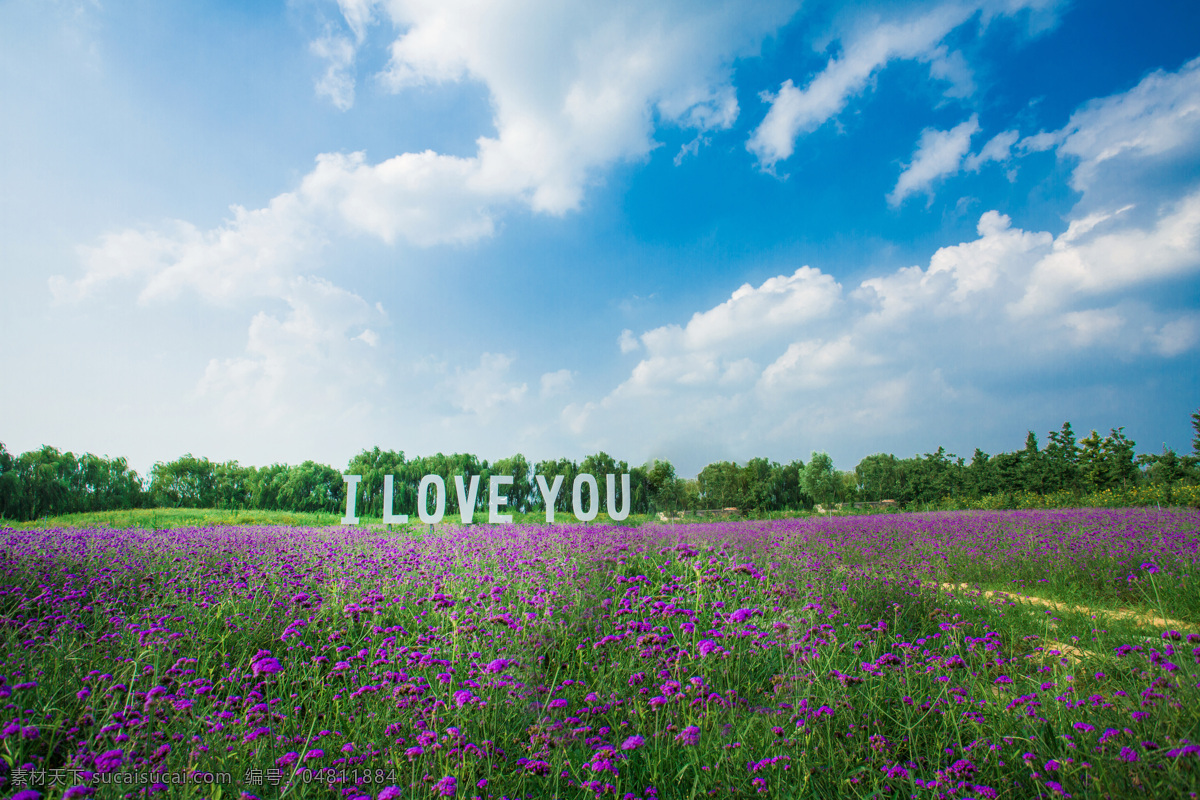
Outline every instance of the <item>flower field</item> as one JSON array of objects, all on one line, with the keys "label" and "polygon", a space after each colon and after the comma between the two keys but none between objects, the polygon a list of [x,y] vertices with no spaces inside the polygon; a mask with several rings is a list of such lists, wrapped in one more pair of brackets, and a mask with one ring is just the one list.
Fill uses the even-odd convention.
[{"label": "flower field", "polygon": [[670,526],[472,526],[391,532],[340,528],[0,529],[0,741],[4,796],[25,800],[84,797],[510,798],[873,797],[883,798],[1196,797],[1200,782],[1200,511],[1090,509],[884,515]]}]

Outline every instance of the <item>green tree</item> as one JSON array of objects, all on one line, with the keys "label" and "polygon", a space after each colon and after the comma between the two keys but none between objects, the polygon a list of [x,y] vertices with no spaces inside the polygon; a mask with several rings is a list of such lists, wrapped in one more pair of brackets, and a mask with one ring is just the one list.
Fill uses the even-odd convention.
[{"label": "green tree", "polygon": [[29,520],[43,516],[69,513],[80,510],[78,500],[82,482],[78,472],[78,462],[72,452],[62,452],[45,444],[40,450],[23,453],[16,459],[15,468],[18,483],[17,518]]},{"label": "green tree", "polygon": [[[496,461],[492,466],[493,473],[497,475],[508,475],[513,477],[513,483],[504,493],[508,501],[507,509],[517,512],[525,512],[530,510],[533,494],[530,488],[532,477],[532,468],[524,455],[518,453],[512,457]],[[481,486],[480,492],[487,492],[487,486]]]},{"label": "green tree", "polygon": [[[350,459],[345,474],[361,475],[356,502],[356,514],[377,517],[383,516],[383,497],[384,477],[389,474],[394,476],[394,501],[397,513],[406,513],[397,509],[415,507],[415,495],[416,487],[406,473],[406,459],[403,451],[382,450],[377,445],[370,450],[365,449]],[[344,481],[342,494],[344,503]]]},{"label": "green tree", "polygon": [[747,505],[745,479],[741,469],[735,463],[722,461],[706,465],[697,476],[701,504],[707,508],[723,508],[734,507],[743,508]]},{"label": "green tree", "polygon": [[156,462],[151,471],[150,493],[154,504],[163,507],[186,508],[215,508],[217,501],[217,465],[205,458],[197,458],[189,453],[172,462]]},{"label": "green tree", "polygon": [[1129,485],[1136,481],[1138,472],[1134,459],[1134,451],[1135,443],[1123,435],[1123,427],[1112,428],[1109,435],[1102,440],[1096,431],[1092,430],[1089,436],[1080,441],[1080,467],[1083,478],[1088,488],[1094,491],[1101,491]]},{"label": "green tree", "polygon": [[1045,492],[1068,491],[1079,493],[1082,489],[1083,479],[1079,464],[1079,450],[1070,422],[1064,422],[1059,432],[1049,432],[1049,441],[1044,451],[1045,469]]},{"label": "green tree", "polygon": [[677,477],[674,466],[668,460],[656,459],[650,461],[644,466],[646,486],[650,502],[650,510],[670,513],[674,513],[685,506],[685,494],[682,480]]},{"label": "green tree", "polygon": [[345,506],[345,484],[339,472],[332,467],[309,460],[288,469],[286,480],[280,491],[279,498],[282,506],[288,510],[300,512],[337,512]]},{"label": "green tree", "polygon": [[970,464],[964,469],[964,492],[968,498],[976,499],[999,492],[999,484],[994,464],[988,454],[976,447]]},{"label": "green tree", "polygon": [[1032,430],[1028,432],[1024,449],[1019,454],[1019,485],[1022,490],[1039,494],[1044,494],[1047,490],[1048,477],[1047,460],[1039,448],[1036,434]]},{"label": "green tree", "polygon": [[7,518],[11,519],[16,517],[16,510],[18,486],[14,460],[12,456],[7,450],[4,444],[0,441],[0,519]]},{"label": "green tree", "polygon": [[1186,461],[1178,456],[1173,449],[1168,448],[1164,442],[1162,454],[1146,454],[1138,456],[1137,461],[1145,470],[1147,478],[1154,484],[1163,485],[1172,485],[1180,482],[1188,476],[1188,465]]},{"label": "green tree", "polygon": [[[566,458],[561,458],[557,460],[546,460],[538,462],[535,466],[535,475],[544,475],[548,488],[553,486],[555,477],[562,476],[563,481],[554,501],[555,511],[565,513],[570,512],[572,504],[572,488],[575,477],[581,471],[578,464]],[[531,501],[536,507],[545,508],[545,502],[541,495],[540,489],[534,484]]]},{"label": "green tree", "polygon": [[904,472],[900,460],[891,454],[878,453],[864,457],[854,469],[859,494],[864,500],[878,502],[889,498],[903,503],[906,499]]},{"label": "green tree", "polygon": [[812,497],[815,502],[827,508],[839,499],[842,482],[839,474],[834,467],[832,459],[826,452],[813,452],[810,461],[805,469],[803,477],[803,486],[808,495]]}]

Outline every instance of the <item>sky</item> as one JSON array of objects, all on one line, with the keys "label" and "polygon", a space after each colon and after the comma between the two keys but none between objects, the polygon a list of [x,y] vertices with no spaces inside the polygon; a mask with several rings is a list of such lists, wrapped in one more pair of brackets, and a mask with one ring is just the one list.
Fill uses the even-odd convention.
[{"label": "sky", "polygon": [[336,0],[164,3],[147,0],[4,0],[0,13],[0,437],[14,454],[43,446],[126,458],[139,473],[186,453],[255,466],[315,460],[341,467],[363,448],[574,459],[602,450],[633,465],[665,457],[686,477],[712,462],[763,457],[784,463],[825,450],[844,471],[871,453],[1008,452],[1070,420],[1078,434],[1122,426],[1141,452],[1191,450],[1190,414],[1200,406],[1200,16],[1196,3],[1023,0],[887,2],[648,0]]}]

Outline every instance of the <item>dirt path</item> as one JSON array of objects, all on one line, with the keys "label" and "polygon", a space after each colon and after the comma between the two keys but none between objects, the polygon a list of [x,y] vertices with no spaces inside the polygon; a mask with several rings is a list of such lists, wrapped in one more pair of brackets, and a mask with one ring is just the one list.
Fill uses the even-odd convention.
[{"label": "dirt path", "polygon": [[[1200,625],[1180,620],[1156,616],[1150,612],[1141,612],[1131,609],[1120,609],[1116,610],[1092,608],[1087,606],[1071,605],[1038,597],[1009,592],[989,591],[978,592],[974,595],[987,599],[1010,600],[1017,604],[1027,604],[1045,607],[1058,611],[1070,611],[1082,613],[1095,617],[1106,617],[1110,619],[1132,620],[1139,624],[1163,629],[1194,630],[1200,629]],[[946,591],[973,591],[967,583],[956,584],[942,583],[938,587]]]}]

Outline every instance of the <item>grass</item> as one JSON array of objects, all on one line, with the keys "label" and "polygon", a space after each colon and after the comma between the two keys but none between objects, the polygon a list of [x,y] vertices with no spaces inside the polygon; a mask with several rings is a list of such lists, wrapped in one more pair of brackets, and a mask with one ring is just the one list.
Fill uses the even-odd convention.
[{"label": "grass", "polygon": [[[1200,647],[1200,600],[1195,590],[1200,513],[1096,510],[1072,512],[957,513],[727,522],[704,525],[417,526],[404,530],[227,526],[46,528],[0,529],[0,650],[4,657],[0,752],[9,770],[6,797],[15,794],[16,771],[75,770],[76,784],[104,797],[149,795],[81,776],[166,774],[183,781],[162,789],[161,797],[480,797],[647,798],[746,797],[879,798],[1186,797],[1200,786]],[[1119,608],[1170,617],[1186,625],[1173,632]],[[28,788],[47,800],[65,796],[65,784]],[[227,775],[225,787],[206,784],[204,775]]]}]

